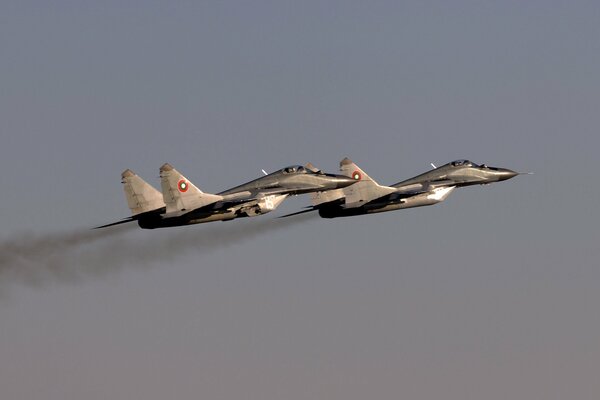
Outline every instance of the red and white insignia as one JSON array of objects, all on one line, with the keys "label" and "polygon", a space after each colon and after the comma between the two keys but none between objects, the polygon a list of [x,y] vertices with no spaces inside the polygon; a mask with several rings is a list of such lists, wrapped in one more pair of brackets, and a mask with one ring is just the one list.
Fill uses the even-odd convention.
[{"label": "red and white insignia", "polygon": [[361,175],[359,171],[354,171],[352,174],[352,178],[358,181],[359,180],[361,179]]},{"label": "red and white insignia", "polygon": [[180,180],[179,180],[177,185],[178,189],[181,193],[185,193],[188,189],[188,184],[186,180],[182,179]]}]

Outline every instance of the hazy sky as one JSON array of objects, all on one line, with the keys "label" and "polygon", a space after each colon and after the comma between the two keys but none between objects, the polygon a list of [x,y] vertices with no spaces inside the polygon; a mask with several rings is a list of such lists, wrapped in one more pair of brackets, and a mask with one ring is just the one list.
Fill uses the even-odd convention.
[{"label": "hazy sky", "polygon": [[[0,396],[2,400],[141,399],[449,399],[597,399],[600,392],[600,281],[598,151],[600,140],[600,3],[593,1],[251,1],[4,1],[0,2],[0,215],[1,261],[14,256],[19,243],[43,252],[26,265],[0,274]],[[158,167],[168,161],[206,192],[218,192],[287,165],[309,162],[333,173],[346,155],[382,184],[392,184],[459,157],[536,174],[489,186],[460,189],[438,206],[333,220],[310,218],[283,223],[272,218],[308,205],[308,197],[291,198],[270,216],[155,231],[125,230],[88,242],[88,228],[129,216],[119,174],[128,167],[158,187]]]}]

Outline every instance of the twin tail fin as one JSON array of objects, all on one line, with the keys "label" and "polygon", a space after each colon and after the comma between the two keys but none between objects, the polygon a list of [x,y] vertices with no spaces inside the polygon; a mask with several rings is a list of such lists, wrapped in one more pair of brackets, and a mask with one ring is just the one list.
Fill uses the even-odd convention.
[{"label": "twin tail fin", "polygon": [[160,169],[161,186],[163,199],[166,206],[166,213],[174,213],[190,211],[212,204],[218,201],[223,200],[223,196],[206,193],[203,192],[178,171],[166,162]]},{"label": "twin tail fin", "polygon": [[157,211],[165,207],[162,194],[132,171],[128,169],[122,173],[122,181],[127,202],[133,216],[153,211]]},{"label": "twin tail fin", "polygon": [[358,182],[343,189],[343,191],[345,198],[345,208],[350,208],[359,207],[369,202],[395,192],[397,189],[392,187],[380,185],[375,181],[351,160],[346,157],[340,163],[340,169],[341,173],[358,181]]}]

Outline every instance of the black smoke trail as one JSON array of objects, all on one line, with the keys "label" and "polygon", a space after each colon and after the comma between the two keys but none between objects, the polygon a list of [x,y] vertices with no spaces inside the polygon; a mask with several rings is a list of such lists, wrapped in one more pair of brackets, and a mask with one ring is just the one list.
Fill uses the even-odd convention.
[{"label": "black smoke trail", "polygon": [[147,232],[143,235],[130,235],[137,226],[132,224],[99,230],[88,230],[39,235],[21,235],[0,242],[0,289],[11,284],[18,283],[34,286],[43,286],[52,282],[77,282],[119,271],[128,267],[143,267],[174,259],[181,255],[192,251],[201,255],[219,249],[223,248],[312,219],[315,215],[304,215],[299,217],[280,219],[261,219],[250,221],[236,221],[224,223],[211,223],[197,227],[189,227]]}]

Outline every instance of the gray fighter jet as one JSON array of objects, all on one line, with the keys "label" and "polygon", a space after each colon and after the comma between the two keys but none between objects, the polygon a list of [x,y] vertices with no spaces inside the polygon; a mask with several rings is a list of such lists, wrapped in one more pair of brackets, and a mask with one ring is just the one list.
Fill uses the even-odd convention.
[{"label": "gray fighter jet", "polygon": [[507,180],[519,174],[509,169],[490,167],[484,164],[478,165],[468,160],[457,160],[414,177],[389,186],[382,186],[376,182],[348,158],[344,158],[340,163],[340,170],[343,174],[356,180],[356,184],[345,188],[326,192],[318,192],[312,195],[312,205],[305,210],[284,216],[286,217],[316,210],[322,218],[332,218],[382,212],[431,205],[444,201],[455,188],[473,185],[486,184]]},{"label": "gray fighter jet", "polygon": [[137,220],[139,227],[146,229],[187,225],[215,221],[226,221],[241,217],[251,217],[267,213],[278,207],[287,196],[315,192],[326,193],[330,190],[337,190],[356,183],[353,178],[342,175],[327,174],[313,168],[306,168],[300,165],[290,166],[254,180],[216,194],[204,193],[179,172],[169,164],[164,164],[160,169],[161,185],[162,193],[157,190],[129,169],[122,172],[122,181],[128,205],[133,215],[117,222],[97,227],[102,228]]}]

